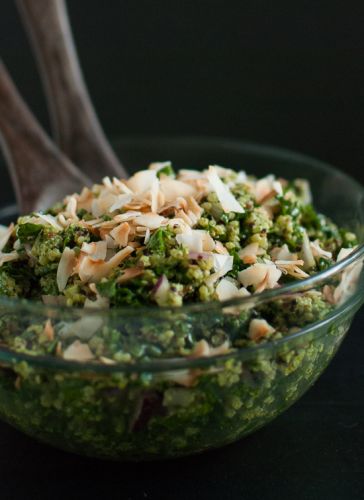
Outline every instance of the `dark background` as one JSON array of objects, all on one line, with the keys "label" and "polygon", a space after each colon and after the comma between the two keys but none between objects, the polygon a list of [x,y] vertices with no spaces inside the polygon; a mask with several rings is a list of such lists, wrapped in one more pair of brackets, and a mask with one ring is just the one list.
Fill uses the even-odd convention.
[{"label": "dark background", "polygon": [[[337,165],[363,182],[364,62],[363,3],[331,1],[289,1],[151,0],[74,0],[68,3],[76,40],[90,92],[104,127],[110,136],[137,134],[175,134],[226,136],[273,144],[301,151]],[[123,498],[133,500],[280,498],[285,499],[364,499],[364,315],[361,311],[339,354],[315,387],[297,404],[269,426],[239,443],[201,456],[167,463],[143,464],[109,464],[68,455],[35,443],[5,425],[0,424],[0,481],[2,498]],[[44,125],[48,127],[48,118],[36,69],[12,0],[1,0],[0,21],[0,52],[24,96]]]},{"label": "dark background", "polygon": [[[297,1],[191,0],[74,0],[68,4],[77,45],[90,92],[106,131],[113,136],[140,133],[194,134],[236,137],[295,149],[325,160],[359,175],[362,167],[364,108],[364,7],[362,2],[326,0]],[[25,97],[43,123],[47,123],[46,109],[34,63],[14,5],[14,0],[1,0],[0,23],[0,51]]]}]

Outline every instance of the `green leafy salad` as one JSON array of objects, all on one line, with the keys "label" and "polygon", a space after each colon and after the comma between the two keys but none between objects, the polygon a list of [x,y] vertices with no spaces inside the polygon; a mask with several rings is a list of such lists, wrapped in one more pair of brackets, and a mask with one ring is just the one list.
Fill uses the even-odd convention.
[{"label": "green leafy salad", "polygon": [[[125,321],[121,331],[103,326],[101,321],[90,321],[86,318],[70,324],[49,320],[29,327],[16,336],[9,325],[0,330],[0,342],[19,351],[31,354],[49,354],[71,360],[107,363],[126,362],[157,357],[194,357],[225,353],[237,348],[280,338],[295,329],[326,316],[335,305],[340,303],[355,276],[351,275],[332,285],[294,295],[284,308],[280,302],[256,305],[249,298],[266,290],[281,287],[290,282],[305,279],[347,256],[357,244],[356,235],[338,227],[327,217],[314,211],[308,182],[300,178],[291,182],[271,175],[260,179],[219,166],[210,166],[206,171],[184,170],[175,173],[170,162],[150,164],[149,169],[138,172],[127,180],[104,178],[102,183],[73,194],[47,211],[20,217],[16,223],[2,229],[0,241],[0,294],[14,298],[41,301],[45,304],[95,309],[152,307],[173,308],[174,314],[173,329],[170,321],[155,326],[142,318]],[[219,302],[246,297],[246,306],[227,307],[222,319],[211,318],[208,313],[195,324],[181,306],[214,301]]]}]

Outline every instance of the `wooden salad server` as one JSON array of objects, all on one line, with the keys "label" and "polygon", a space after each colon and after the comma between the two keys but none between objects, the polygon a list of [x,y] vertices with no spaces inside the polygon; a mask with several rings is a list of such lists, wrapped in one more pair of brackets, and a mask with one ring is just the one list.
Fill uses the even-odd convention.
[{"label": "wooden salad server", "polygon": [[57,147],[46,134],[29,109],[18,92],[4,64],[0,58],[0,138],[3,149],[15,190],[20,213],[26,213],[47,208],[67,194],[81,190],[82,186],[91,184],[90,179],[75,166],[66,156],[61,153]]},{"label": "wooden salad server", "polygon": [[16,0],[22,18],[30,37],[40,70],[47,97],[51,120],[56,142],[61,150],[85,173],[95,182],[100,182],[101,178],[105,176],[127,177],[127,173],[118,160],[106,138],[99,122],[86,87],[78,59],[69,22],[65,0]]}]

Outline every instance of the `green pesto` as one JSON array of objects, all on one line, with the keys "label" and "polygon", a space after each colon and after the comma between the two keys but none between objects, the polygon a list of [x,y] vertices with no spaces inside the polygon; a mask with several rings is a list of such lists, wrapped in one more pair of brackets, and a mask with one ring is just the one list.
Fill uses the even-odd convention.
[{"label": "green pesto", "polygon": [[[288,342],[278,350],[251,356],[245,360],[215,361],[208,370],[202,369],[193,387],[184,387],[173,382],[165,372],[125,372],[121,369],[112,375],[100,375],[80,369],[76,372],[36,368],[25,362],[0,366],[0,416],[33,437],[73,452],[110,459],[136,460],[175,457],[201,451],[226,444],[247,435],[267,423],[293,403],[311,386],[332,358],[344,336],[350,322],[350,315],[317,330],[304,339]],[[35,330],[27,335],[36,335]]]}]

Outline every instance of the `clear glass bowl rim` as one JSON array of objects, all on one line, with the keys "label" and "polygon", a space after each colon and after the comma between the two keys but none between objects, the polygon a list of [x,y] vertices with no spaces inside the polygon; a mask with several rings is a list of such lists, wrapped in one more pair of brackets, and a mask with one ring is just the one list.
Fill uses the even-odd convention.
[{"label": "clear glass bowl rim", "polygon": [[[364,257],[364,243],[359,246],[348,256],[327,269],[305,279],[287,284],[279,288],[266,290],[261,293],[247,297],[237,298],[226,301],[191,304],[176,308],[147,306],[133,307],[121,307],[109,309],[83,309],[72,307],[52,305],[48,305],[25,299],[16,299],[0,296],[0,307],[19,313],[19,311],[36,315],[63,314],[67,316],[73,314],[77,317],[94,315],[100,317],[128,317],[142,314],[151,318],[176,313],[196,314],[217,311],[221,312],[224,308],[247,305],[252,302],[261,303],[276,299],[311,288],[341,272]],[[0,346],[0,361],[8,362],[27,361],[32,364],[42,367],[107,373],[118,372],[158,372],[168,370],[181,370],[203,365],[208,366],[213,364],[217,360],[229,359],[233,357],[245,357],[263,350],[275,349],[285,343],[307,334],[316,328],[343,314],[347,308],[353,307],[353,303],[360,302],[361,297],[355,296],[322,321],[310,324],[306,327],[275,342],[270,342],[256,346],[237,349],[225,355],[217,355],[206,358],[187,359],[183,358],[158,359],[134,363],[116,363],[112,365],[104,365],[93,362],[77,362],[65,360],[51,356],[34,356],[21,353]],[[126,140],[142,143],[155,142],[169,144],[167,145],[186,143],[186,147],[200,145],[222,146],[228,149],[232,147],[245,152],[277,156],[295,161],[303,161],[326,173],[337,173],[349,179],[363,194],[364,200],[364,187],[350,176],[332,165],[309,156],[286,149],[239,140],[208,137],[149,137],[136,136]],[[0,212],[0,216],[12,212],[11,207],[4,207]]]}]

